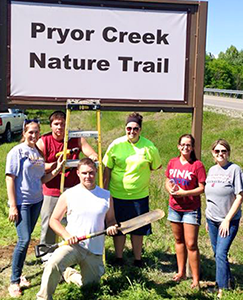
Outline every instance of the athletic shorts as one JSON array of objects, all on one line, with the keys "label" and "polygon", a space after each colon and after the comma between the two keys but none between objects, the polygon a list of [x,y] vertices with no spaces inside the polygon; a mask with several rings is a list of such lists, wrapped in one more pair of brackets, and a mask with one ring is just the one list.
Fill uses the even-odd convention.
[{"label": "athletic shorts", "polygon": [[169,207],[168,213],[168,217],[167,219],[172,222],[181,223],[185,223],[195,225],[201,225],[201,208],[196,209],[198,210],[182,212],[181,211],[177,211]]},{"label": "athletic shorts", "polygon": [[[115,215],[117,223],[125,221],[143,214],[149,211],[149,198],[148,196],[146,197],[141,199],[133,200],[125,200],[114,198],[113,197]],[[148,235],[152,233],[151,226],[151,224],[149,224],[144,226],[129,233],[129,234],[138,235]],[[119,231],[117,235],[124,235],[120,232]]]}]

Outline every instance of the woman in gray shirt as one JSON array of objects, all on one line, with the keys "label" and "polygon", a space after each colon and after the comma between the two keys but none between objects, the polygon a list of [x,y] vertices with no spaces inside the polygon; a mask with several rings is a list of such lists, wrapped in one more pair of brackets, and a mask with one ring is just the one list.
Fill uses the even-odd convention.
[{"label": "woman in gray shirt", "polygon": [[229,249],[236,235],[238,230],[241,213],[240,207],[242,202],[243,190],[243,184],[241,168],[237,165],[228,161],[230,154],[230,145],[225,139],[219,139],[212,144],[212,154],[215,161],[216,165],[210,168],[207,177],[205,191],[207,202],[206,212],[207,224],[207,228],[209,232],[210,238],[216,261],[216,282],[219,290],[217,295],[221,299],[223,290],[229,288],[229,285],[232,279],[228,259],[228,255]]}]

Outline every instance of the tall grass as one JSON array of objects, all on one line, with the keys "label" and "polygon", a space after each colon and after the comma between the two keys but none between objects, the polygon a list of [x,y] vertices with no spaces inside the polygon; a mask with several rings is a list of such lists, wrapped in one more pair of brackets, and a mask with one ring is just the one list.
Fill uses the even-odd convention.
[{"label": "tall grass", "polygon": [[[204,228],[205,219],[204,214],[199,234],[199,244],[201,255],[201,269],[202,289],[198,291],[190,290],[190,280],[176,284],[171,279],[173,274],[176,270],[176,264],[174,243],[169,223],[164,219],[153,224],[153,234],[144,239],[143,255],[146,268],[139,270],[132,266],[133,256],[131,252],[131,245],[129,235],[124,255],[126,264],[123,268],[115,268],[112,264],[115,258],[112,238],[106,238],[106,273],[103,277],[100,285],[94,285],[81,289],[75,286],[62,283],[57,288],[54,299],[74,300],[79,299],[119,300],[126,299],[130,300],[143,299],[216,299],[215,294],[209,293],[207,286],[215,277],[215,264],[209,238]],[[143,113],[144,119],[142,135],[153,141],[158,148],[162,158],[163,170],[152,172],[150,188],[150,209],[161,208],[167,213],[168,201],[168,196],[164,189],[164,171],[169,160],[178,154],[177,142],[180,135],[191,131],[191,114],[157,113]],[[207,171],[213,163],[210,151],[210,146],[215,139],[226,138],[232,146],[232,161],[242,166],[242,153],[243,137],[242,133],[243,119],[237,119],[210,112],[205,112],[203,126],[202,159]],[[16,242],[15,228],[7,222],[7,199],[4,172],[6,156],[9,150],[18,143],[18,139],[10,144],[0,144],[0,154],[0,191],[1,195],[0,214],[0,245],[10,245]],[[241,274],[243,274],[243,234],[241,226],[238,234],[231,248],[230,257],[233,274],[236,279],[236,290],[225,293],[224,299],[243,299],[243,280]],[[128,113],[116,112],[102,112],[102,148],[103,154],[111,142],[116,138],[124,134],[125,120]],[[42,273],[42,268],[33,253],[28,255],[24,271],[32,281],[32,287],[24,291],[23,299],[33,299],[39,287]],[[71,116],[71,128],[80,128],[86,130],[96,130],[95,112],[73,112]],[[7,299],[7,286],[9,282],[10,268],[6,268],[0,274],[0,299]],[[49,111],[29,111],[29,118],[39,116],[42,120],[42,132],[49,131],[48,118]],[[40,229],[39,222],[32,237],[38,240]],[[96,142],[88,140],[96,150]],[[205,199],[203,195],[202,200],[203,211],[205,207]],[[1,258],[1,267],[8,262]]]}]

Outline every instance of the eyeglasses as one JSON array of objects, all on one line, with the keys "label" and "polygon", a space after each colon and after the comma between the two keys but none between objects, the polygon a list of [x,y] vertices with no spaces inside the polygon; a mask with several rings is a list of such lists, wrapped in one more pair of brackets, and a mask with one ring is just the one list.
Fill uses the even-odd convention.
[{"label": "eyeglasses", "polygon": [[227,152],[227,150],[225,149],[220,150],[218,149],[214,149],[214,153],[216,154],[223,153],[221,154],[226,154]]},{"label": "eyeglasses", "polygon": [[189,148],[193,146],[190,144],[180,144],[180,145],[182,148],[187,147]]},{"label": "eyeglasses", "polygon": [[129,133],[130,132],[133,130],[134,132],[138,132],[140,128],[138,127],[126,127],[126,129]]}]

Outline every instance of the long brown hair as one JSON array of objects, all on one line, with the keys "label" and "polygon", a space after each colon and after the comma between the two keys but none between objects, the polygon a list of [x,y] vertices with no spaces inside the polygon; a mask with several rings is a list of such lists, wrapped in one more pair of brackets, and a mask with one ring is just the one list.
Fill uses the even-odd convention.
[{"label": "long brown hair", "polygon": [[181,143],[181,140],[184,138],[189,138],[191,141],[192,148],[193,148],[190,154],[190,158],[192,161],[196,161],[197,159],[194,149],[195,145],[195,141],[194,137],[190,134],[185,134],[181,136],[180,137],[178,141],[178,145],[182,144]]}]

